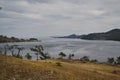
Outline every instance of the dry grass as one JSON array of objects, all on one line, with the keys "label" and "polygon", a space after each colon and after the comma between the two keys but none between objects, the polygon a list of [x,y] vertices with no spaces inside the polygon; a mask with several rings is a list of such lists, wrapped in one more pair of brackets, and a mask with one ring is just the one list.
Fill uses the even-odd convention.
[{"label": "dry grass", "polygon": [[[23,60],[15,58],[8,56],[0,55],[0,80],[119,80],[120,78],[120,66],[111,66],[103,64],[87,63],[82,63],[78,61],[74,61],[58,60],[47,60],[33,61]],[[56,62],[60,62],[62,66],[58,66],[57,67]]]}]

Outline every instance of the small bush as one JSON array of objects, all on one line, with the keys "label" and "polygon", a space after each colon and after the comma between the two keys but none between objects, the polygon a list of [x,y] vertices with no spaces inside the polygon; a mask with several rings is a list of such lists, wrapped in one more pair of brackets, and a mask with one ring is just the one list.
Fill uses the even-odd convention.
[{"label": "small bush", "polygon": [[113,74],[117,74],[117,71],[115,70],[112,71]]},{"label": "small bush", "polygon": [[112,56],[111,58],[108,58],[107,62],[110,64],[114,64],[115,60]]},{"label": "small bush", "polygon": [[80,58],[81,61],[90,61],[89,56],[82,56],[84,57]]},{"label": "small bush", "polygon": [[58,66],[62,66],[61,62],[56,62],[57,67]]},{"label": "small bush", "polygon": [[28,53],[24,56],[29,60],[33,59],[32,58],[32,56]]},{"label": "small bush", "polygon": [[22,55],[14,54],[13,57],[14,57],[22,59]]},{"label": "small bush", "polygon": [[95,59],[94,59],[92,60],[91,61],[91,62],[95,62],[95,63],[99,61]]}]

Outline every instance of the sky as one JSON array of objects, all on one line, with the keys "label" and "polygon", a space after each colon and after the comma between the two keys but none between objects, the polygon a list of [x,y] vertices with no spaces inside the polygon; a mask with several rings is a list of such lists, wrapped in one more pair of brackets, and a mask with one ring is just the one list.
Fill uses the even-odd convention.
[{"label": "sky", "polygon": [[53,36],[57,36],[75,34],[86,34],[96,32],[101,32],[108,31],[115,28],[120,28],[120,0],[0,0],[0,7],[2,7],[2,9],[0,9],[0,35],[14,36],[17,37],[36,37]]}]

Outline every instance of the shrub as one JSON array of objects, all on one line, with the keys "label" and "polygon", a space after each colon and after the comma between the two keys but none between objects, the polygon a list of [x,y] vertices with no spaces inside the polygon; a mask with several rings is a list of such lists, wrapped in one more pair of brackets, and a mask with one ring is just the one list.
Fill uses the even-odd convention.
[{"label": "shrub", "polygon": [[68,59],[72,59],[73,56],[74,58],[74,54],[69,54],[68,57]]},{"label": "shrub", "polygon": [[117,58],[117,64],[120,64],[120,56],[118,57]]},{"label": "shrub", "polygon": [[117,71],[115,70],[112,71],[113,74],[117,74]]},{"label": "shrub", "polygon": [[13,53],[13,57],[14,57],[22,59],[22,55],[14,54]]},{"label": "shrub", "polygon": [[66,56],[66,54],[62,52],[60,52],[59,55],[62,60],[64,56],[65,58]]},{"label": "shrub", "polygon": [[79,59],[82,61],[90,61],[89,58],[89,56],[83,56],[83,57]]},{"label": "shrub", "polygon": [[107,62],[110,64],[114,64],[115,60],[115,59],[111,57],[110,59],[109,57]]},{"label": "shrub", "polygon": [[56,62],[56,66],[62,66],[61,62]]},{"label": "shrub", "polygon": [[92,62],[98,62],[98,60],[94,59],[92,60],[90,61]]},{"label": "shrub", "polygon": [[32,57],[28,52],[25,56],[26,58],[30,60],[31,58],[32,60]]}]

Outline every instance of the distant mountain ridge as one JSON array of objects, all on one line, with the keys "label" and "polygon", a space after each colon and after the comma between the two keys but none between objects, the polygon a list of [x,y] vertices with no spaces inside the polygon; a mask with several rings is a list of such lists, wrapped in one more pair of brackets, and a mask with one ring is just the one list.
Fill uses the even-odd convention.
[{"label": "distant mountain ridge", "polygon": [[56,37],[57,38],[74,38],[75,40],[75,38],[79,39],[92,40],[111,40],[120,41],[120,29],[113,29],[107,32],[97,33],[92,33],[85,35],[79,35],[73,34],[68,36]]},{"label": "distant mountain ridge", "polygon": [[120,41],[120,29],[114,29],[107,32],[101,33],[93,33],[86,35],[85,34],[82,38],[81,36],[81,39],[92,40],[111,40]]},{"label": "distant mountain ridge", "polygon": [[80,35],[73,34],[71,35],[66,36],[54,37],[55,38],[80,38]]}]

